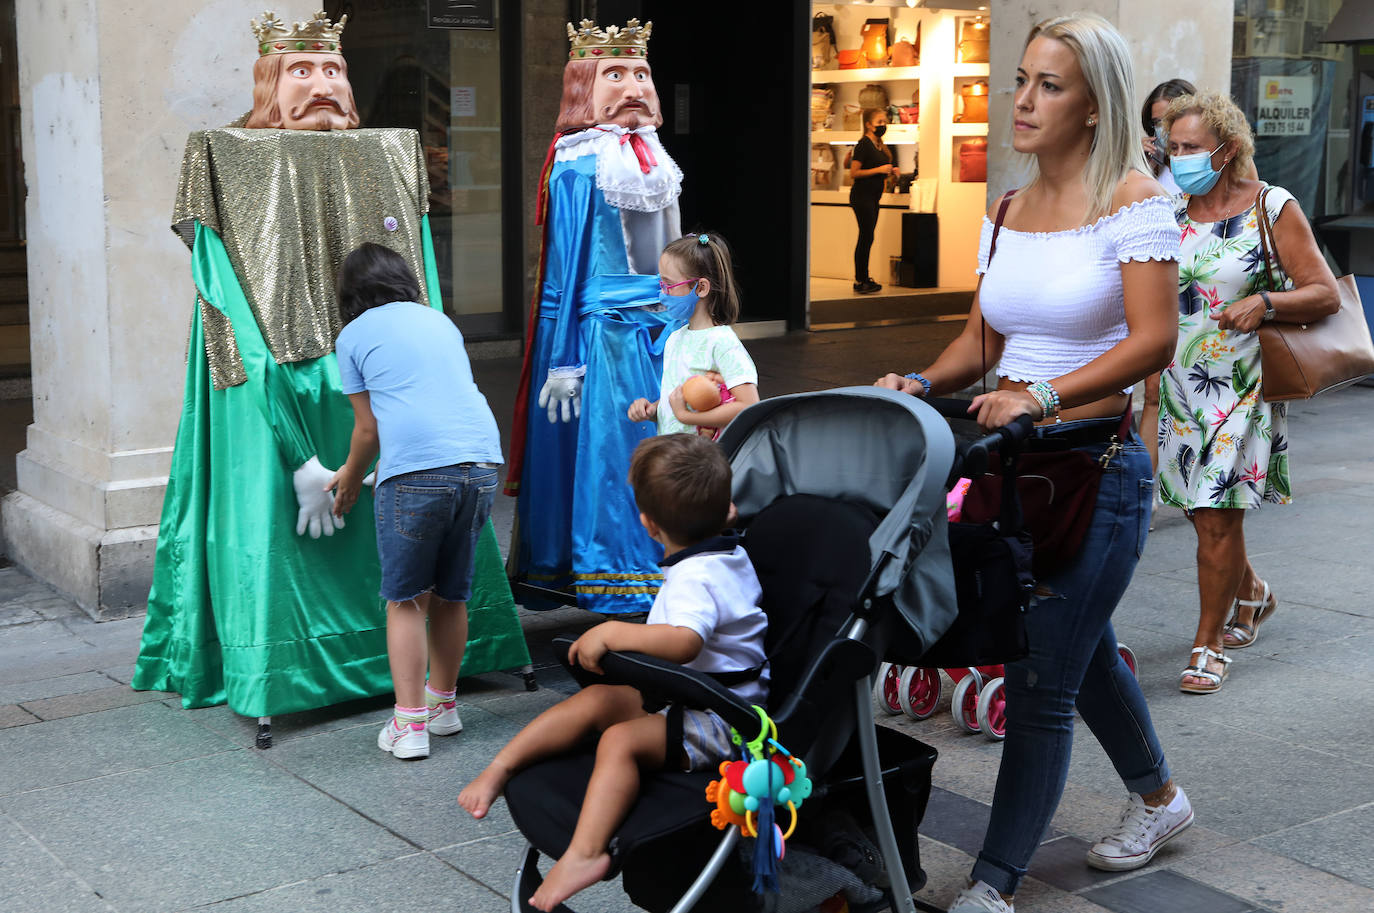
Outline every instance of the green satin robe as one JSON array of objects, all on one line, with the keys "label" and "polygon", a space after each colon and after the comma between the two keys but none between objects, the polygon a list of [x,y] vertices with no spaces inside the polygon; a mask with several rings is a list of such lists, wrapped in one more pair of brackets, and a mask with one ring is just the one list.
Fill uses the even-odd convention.
[{"label": "green satin robe", "polygon": [[[198,294],[230,321],[248,381],[216,391],[209,376],[200,307],[196,308],[189,348],[185,395],[158,537],[154,577],[133,688],[179,692],[187,709],[226,703],[239,714],[261,716],[301,711],[391,691],[371,489],[365,486],[343,529],[317,540],[295,535],[297,503],[292,483],[292,471],[314,455],[327,467],[342,466],[350,445],[352,410],[341,390],[335,355],[278,365],[269,351],[218,234],[197,222],[191,259]],[[480,538],[469,611],[470,637],[462,667],[463,676],[524,665],[530,661],[491,522]],[[423,227],[426,280],[435,307],[439,285],[426,216]]]}]

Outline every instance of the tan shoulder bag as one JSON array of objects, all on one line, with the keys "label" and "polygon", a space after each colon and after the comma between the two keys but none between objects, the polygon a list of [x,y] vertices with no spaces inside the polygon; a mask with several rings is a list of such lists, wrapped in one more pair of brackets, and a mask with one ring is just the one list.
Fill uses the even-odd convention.
[{"label": "tan shoulder bag", "polygon": [[[1340,295],[1340,308],[1335,314],[1304,324],[1274,321],[1264,323],[1257,329],[1261,348],[1262,396],[1271,402],[1308,398],[1355,383],[1374,373],[1374,346],[1353,275],[1347,274],[1336,279]],[[1271,263],[1282,274],[1283,270],[1266,206],[1266,197],[1270,188],[1267,184],[1261,191],[1255,205],[1268,291],[1282,291],[1282,281],[1276,283]]]}]

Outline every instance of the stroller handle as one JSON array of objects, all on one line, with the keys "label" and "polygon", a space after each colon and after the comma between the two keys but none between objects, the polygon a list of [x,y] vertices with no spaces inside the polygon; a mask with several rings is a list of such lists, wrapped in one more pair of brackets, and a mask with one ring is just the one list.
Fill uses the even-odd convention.
[{"label": "stroller handle", "polygon": [[[1031,434],[1034,424],[1029,416],[1022,415],[1017,417],[1012,423],[996,428],[989,434],[975,440],[965,447],[960,448],[960,457],[951,471],[948,487],[952,486],[961,477],[973,478],[982,475],[988,465],[990,452],[1018,444]],[[968,401],[944,398],[931,398],[924,400],[944,418],[971,420]]]}]

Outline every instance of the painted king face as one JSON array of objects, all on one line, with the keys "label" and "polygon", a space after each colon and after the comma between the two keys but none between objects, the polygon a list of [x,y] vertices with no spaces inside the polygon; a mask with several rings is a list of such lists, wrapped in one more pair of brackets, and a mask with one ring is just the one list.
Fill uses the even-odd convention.
[{"label": "painted king face", "polygon": [[277,97],[283,128],[303,130],[342,130],[357,126],[356,114],[353,110],[353,96],[341,55],[326,53],[283,54],[282,69],[277,85]]},{"label": "painted king face", "polygon": [[616,124],[630,129],[661,125],[660,106],[648,63],[643,60],[604,59],[597,62],[597,71],[592,90],[591,101],[595,122],[601,124]]}]

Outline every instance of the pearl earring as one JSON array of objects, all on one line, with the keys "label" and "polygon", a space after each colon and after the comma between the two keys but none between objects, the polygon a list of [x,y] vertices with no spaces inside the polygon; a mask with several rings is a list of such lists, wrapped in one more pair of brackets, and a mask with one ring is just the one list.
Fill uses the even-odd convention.
[{"label": "pearl earring", "polygon": [[1096,117],[1089,117],[1086,122],[1087,126],[1096,126]]}]

